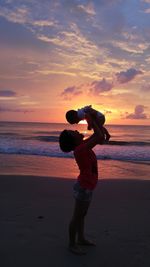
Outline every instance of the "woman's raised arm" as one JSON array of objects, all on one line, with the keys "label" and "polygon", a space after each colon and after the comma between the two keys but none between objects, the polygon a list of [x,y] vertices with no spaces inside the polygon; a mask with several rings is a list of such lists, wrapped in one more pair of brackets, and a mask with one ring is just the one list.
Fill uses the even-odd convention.
[{"label": "woman's raised arm", "polygon": [[95,134],[92,134],[89,138],[85,140],[86,146],[90,149],[91,149],[97,145],[98,144],[102,144],[104,140],[104,136],[102,130],[98,126],[94,119],[92,121],[92,126],[94,133]]}]

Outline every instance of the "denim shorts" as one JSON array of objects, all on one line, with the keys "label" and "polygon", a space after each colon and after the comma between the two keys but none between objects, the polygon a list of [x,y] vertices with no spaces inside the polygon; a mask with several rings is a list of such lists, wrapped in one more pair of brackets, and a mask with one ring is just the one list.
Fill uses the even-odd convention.
[{"label": "denim shorts", "polygon": [[82,188],[80,185],[79,181],[77,181],[74,185],[73,190],[73,194],[75,199],[77,200],[84,201],[88,201],[90,202],[92,198],[92,193],[93,191],[88,189]]}]

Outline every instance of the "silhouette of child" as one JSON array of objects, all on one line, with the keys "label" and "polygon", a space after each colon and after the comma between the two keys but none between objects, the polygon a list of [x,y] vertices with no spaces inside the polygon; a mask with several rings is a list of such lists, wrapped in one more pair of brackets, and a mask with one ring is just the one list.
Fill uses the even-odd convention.
[{"label": "silhouette of child", "polygon": [[105,115],[100,112],[94,109],[93,109],[91,105],[89,105],[77,110],[71,110],[67,111],[66,116],[67,121],[71,124],[76,124],[80,122],[82,120],[86,120],[88,124],[88,130],[91,130],[92,128],[92,117],[95,121],[96,120],[97,125],[99,126],[103,133],[105,142],[106,141],[109,141],[110,137],[111,137],[107,129],[103,126],[105,122]]}]

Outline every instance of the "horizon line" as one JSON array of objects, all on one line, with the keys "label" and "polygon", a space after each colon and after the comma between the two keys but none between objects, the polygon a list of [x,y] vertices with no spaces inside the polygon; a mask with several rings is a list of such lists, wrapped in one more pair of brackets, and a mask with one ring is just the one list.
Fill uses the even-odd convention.
[{"label": "horizon line", "polygon": [[[53,124],[51,123],[56,124],[69,124],[66,122],[49,122],[33,121],[5,121],[1,120],[3,121],[0,120],[0,123],[34,123],[49,124]],[[107,123],[104,125],[110,126],[108,125],[112,126],[110,125],[115,126],[150,126],[150,125],[146,124],[121,124],[111,123],[107,124]],[[82,123],[79,125],[85,125],[87,124],[82,124]]]}]

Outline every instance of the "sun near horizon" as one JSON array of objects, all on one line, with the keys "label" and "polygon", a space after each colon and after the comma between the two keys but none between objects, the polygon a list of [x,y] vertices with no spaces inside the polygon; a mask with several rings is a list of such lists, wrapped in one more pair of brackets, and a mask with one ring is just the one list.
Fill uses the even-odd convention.
[{"label": "sun near horizon", "polygon": [[[78,110],[77,109],[77,104],[76,104],[71,108],[66,109],[62,108],[60,110],[60,107],[55,109],[50,108],[44,109],[39,109],[32,111],[32,117],[30,112],[24,112],[22,115],[22,112],[17,112],[17,117],[16,115],[16,111],[15,113],[11,112],[5,112],[5,117],[3,117],[1,113],[0,117],[0,121],[13,122],[17,122],[48,123],[68,123],[65,117],[66,112],[70,109]],[[105,115],[105,124],[108,125],[143,125],[150,126],[150,120],[148,119],[144,119],[136,118],[137,115],[135,110],[131,111],[129,117],[130,118],[125,117],[124,112],[120,112],[120,110],[114,109],[107,111],[103,108],[104,109],[98,109],[98,105],[93,105],[91,106]],[[86,120],[83,120],[78,123],[81,124],[85,125],[87,124]],[[83,105],[79,105],[79,108],[84,106]]]}]

